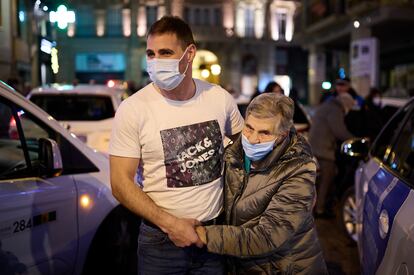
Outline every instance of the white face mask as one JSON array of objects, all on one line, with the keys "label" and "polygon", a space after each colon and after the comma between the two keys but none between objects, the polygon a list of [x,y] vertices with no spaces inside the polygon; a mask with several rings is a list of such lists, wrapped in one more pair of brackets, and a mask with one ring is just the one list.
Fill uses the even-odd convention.
[{"label": "white face mask", "polygon": [[182,73],[179,72],[179,64],[182,59],[187,51],[188,47],[184,52],[180,59],[164,59],[154,58],[150,60],[147,60],[147,71],[149,74],[151,80],[161,89],[169,91],[174,89],[181,83],[184,78],[189,65],[188,61],[185,71]]}]

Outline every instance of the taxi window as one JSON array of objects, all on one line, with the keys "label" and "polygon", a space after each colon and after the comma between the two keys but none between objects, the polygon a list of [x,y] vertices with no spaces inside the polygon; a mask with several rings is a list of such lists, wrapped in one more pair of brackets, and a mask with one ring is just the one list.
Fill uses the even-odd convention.
[{"label": "taxi window", "polygon": [[385,161],[388,157],[393,144],[398,135],[400,129],[409,110],[409,106],[403,108],[398,112],[392,118],[386,125],[377,138],[374,143],[371,150],[371,155],[377,158],[382,161]]},{"label": "taxi window", "polygon": [[96,172],[100,170],[76,147],[61,134],[50,127],[35,116],[18,106],[7,100],[0,99],[0,180],[11,179],[33,176],[35,177],[39,175],[39,161],[38,157],[39,145],[38,140],[41,138],[49,138],[56,141],[61,152],[63,167],[63,175],[70,174]]},{"label": "taxi window", "polygon": [[42,95],[33,95],[30,100],[51,115],[57,120],[66,121],[96,121],[111,118],[114,116],[115,112],[111,97],[110,96],[94,95],[66,94],[46,94]]},{"label": "taxi window", "polygon": [[81,152],[74,146],[63,136],[48,126],[31,114],[22,110],[18,111],[22,113],[19,117],[23,130],[25,142],[29,151],[29,156],[33,167],[36,167],[37,161],[38,140],[41,138],[49,138],[55,140],[57,143],[61,152],[63,167],[63,175],[69,174],[95,172],[99,169]]},{"label": "taxi window", "polygon": [[412,111],[410,117],[400,131],[394,146],[390,152],[388,158],[386,162],[387,166],[398,173],[409,182],[414,183],[414,114]]}]

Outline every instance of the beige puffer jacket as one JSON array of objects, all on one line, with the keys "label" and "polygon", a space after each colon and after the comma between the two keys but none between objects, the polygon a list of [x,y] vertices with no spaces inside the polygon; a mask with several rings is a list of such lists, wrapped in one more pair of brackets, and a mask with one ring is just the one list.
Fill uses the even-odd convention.
[{"label": "beige puffer jacket", "polygon": [[316,166],[313,160],[310,147],[306,140],[292,128],[286,139],[280,144],[254,169],[247,174],[244,168],[244,155],[240,138],[226,150],[225,157],[226,164],[225,171],[225,206],[226,225],[215,225],[206,227],[207,237],[207,249],[211,252],[233,256],[229,257],[233,274],[328,274],[315,228],[312,213],[312,208],[315,195],[315,188]]}]

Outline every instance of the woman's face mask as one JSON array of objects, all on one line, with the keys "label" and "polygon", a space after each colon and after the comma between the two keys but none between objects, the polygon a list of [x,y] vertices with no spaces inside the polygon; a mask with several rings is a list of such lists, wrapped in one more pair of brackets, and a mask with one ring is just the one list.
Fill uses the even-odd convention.
[{"label": "woman's face mask", "polygon": [[262,159],[263,158],[272,151],[276,140],[273,140],[268,142],[258,143],[254,144],[250,143],[246,136],[242,133],[242,143],[243,149],[247,157],[252,161],[257,161]]},{"label": "woman's face mask", "polygon": [[169,91],[174,89],[181,83],[185,76],[185,74],[189,65],[188,61],[185,71],[182,73],[180,73],[179,68],[179,64],[182,59],[187,51],[187,47],[180,59],[164,59],[154,58],[150,60],[147,60],[147,71],[149,74],[151,80],[161,89]]}]

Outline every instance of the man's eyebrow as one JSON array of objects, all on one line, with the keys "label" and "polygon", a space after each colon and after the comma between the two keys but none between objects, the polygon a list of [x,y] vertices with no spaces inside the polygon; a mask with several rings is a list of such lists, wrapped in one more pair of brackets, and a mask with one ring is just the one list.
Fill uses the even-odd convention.
[{"label": "man's eyebrow", "polygon": [[158,50],[158,53],[161,53],[159,54],[164,53],[171,53],[171,54],[175,52],[171,49],[167,48],[162,48]]},{"label": "man's eyebrow", "polygon": [[[166,48],[162,48],[158,50],[158,53],[161,54],[174,54],[174,51],[172,49]],[[154,54],[154,51],[151,49],[147,49],[146,52],[147,55],[152,54]]]}]

